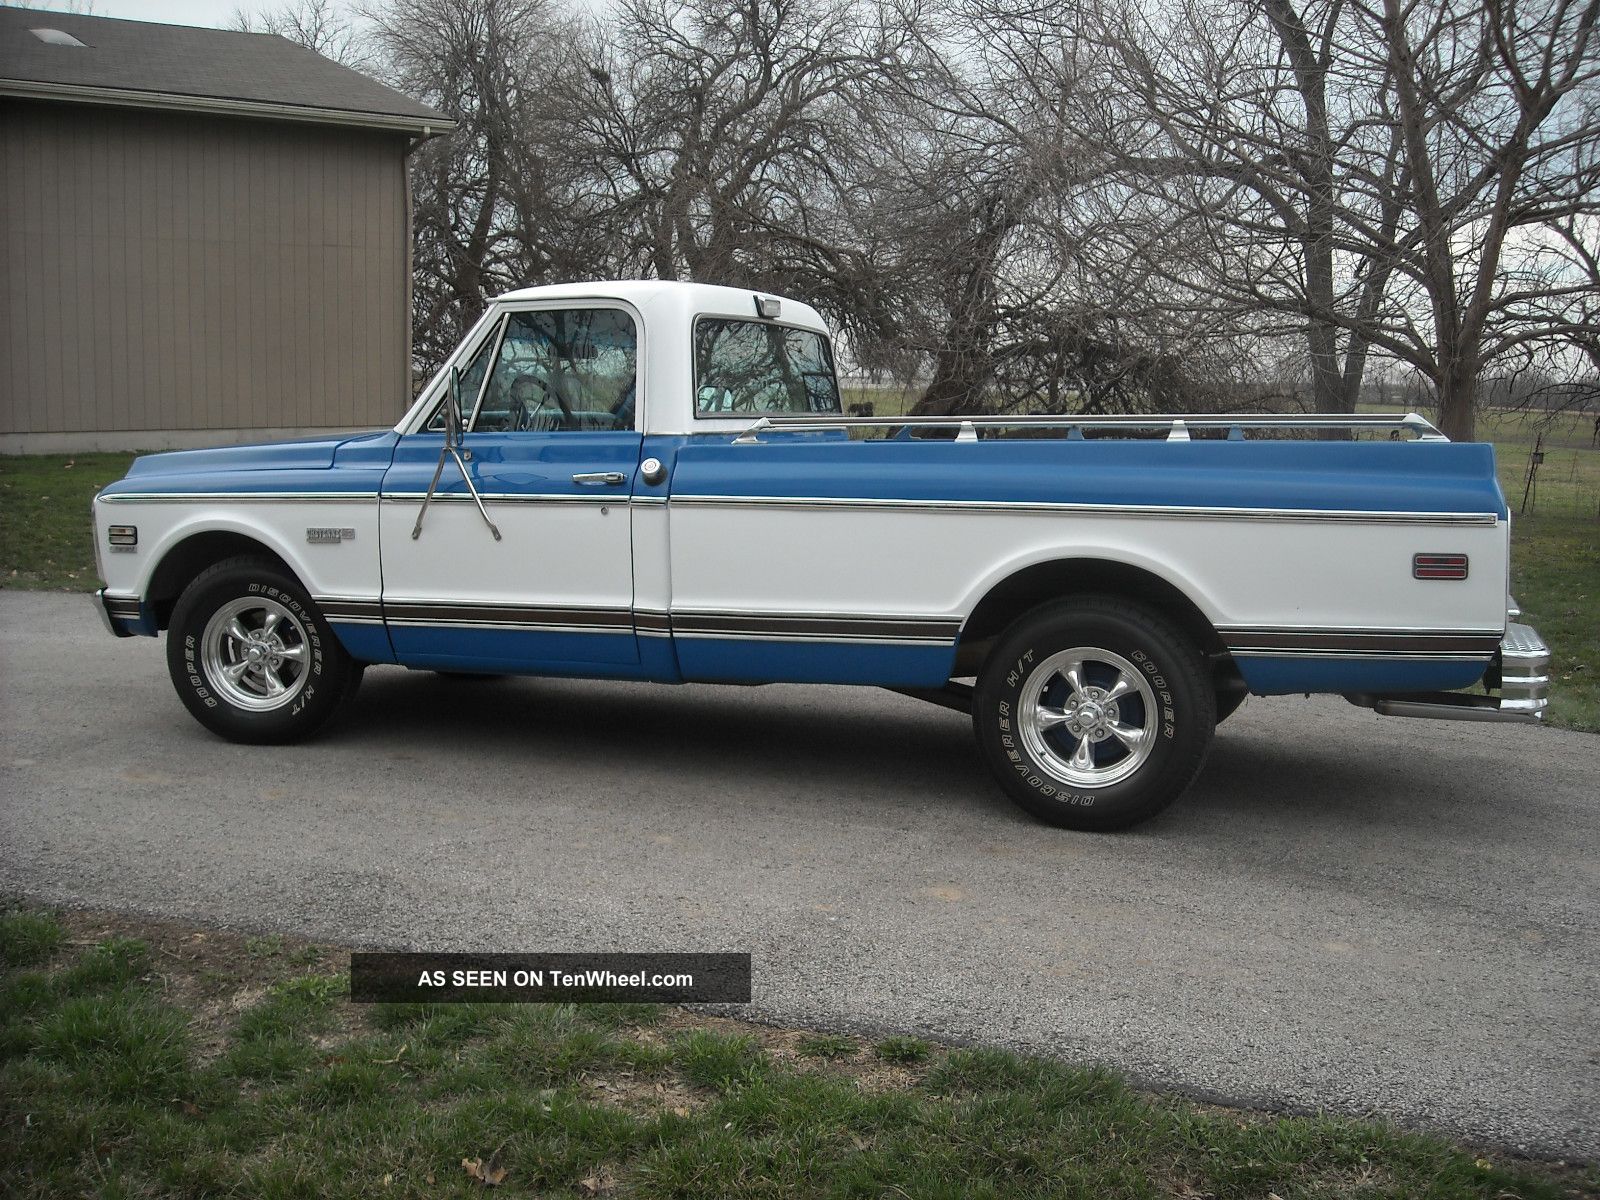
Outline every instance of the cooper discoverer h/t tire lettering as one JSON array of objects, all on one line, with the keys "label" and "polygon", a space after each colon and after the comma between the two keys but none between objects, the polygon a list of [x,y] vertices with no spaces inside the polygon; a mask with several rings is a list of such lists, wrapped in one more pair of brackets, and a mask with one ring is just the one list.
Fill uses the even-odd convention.
[{"label": "cooper discoverer h/t tire lettering", "polygon": [[1169,620],[1154,611],[1111,597],[1093,596],[1050,604],[1019,619],[1000,639],[979,676],[973,704],[974,729],[982,751],[1003,790],[1022,807],[1048,823],[1080,830],[1113,830],[1150,818],[1179,797],[1198,773],[1213,737],[1217,702],[1200,653]]},{"label": "cooper discoverer h/t tire lettering", "polygon": [[185,589],[174,608],[167,639],[168,670],[181,700],[200,724],[231,741],[261,744],[295,741],[316,732],[358,686],[363,668],[346,653],[301,585],[269,560],[245,556],[219,562],[198,575]]}]

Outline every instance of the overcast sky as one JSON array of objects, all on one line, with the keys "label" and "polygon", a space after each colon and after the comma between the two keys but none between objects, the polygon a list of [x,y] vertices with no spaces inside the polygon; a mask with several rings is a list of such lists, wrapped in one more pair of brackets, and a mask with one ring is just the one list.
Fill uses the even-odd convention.
[{"label": "overcast sky", "polygon": [[29,7],[46,11],[53,9],[83,13],[90,15],[177,24],[223,28],[232,26],[234,9],[239,6],[253,13],[282,6],[274,0],[91,0],[87,3],[56,2],[40,0]]}]

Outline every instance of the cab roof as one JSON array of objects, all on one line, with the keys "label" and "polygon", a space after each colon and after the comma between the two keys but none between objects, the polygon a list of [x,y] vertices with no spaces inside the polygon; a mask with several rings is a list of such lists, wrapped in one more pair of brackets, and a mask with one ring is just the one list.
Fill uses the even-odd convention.
[{"label": "cab roof", "polygon": [[757,297],[780,302],[779,323],[806,327],[827,335],[829,329],[820,315],[808,305],[770,292],[693,282],[646,280],[611,280],[553,284],[510,291],[496,298],[496,303],[511,303],[608,298],[621,300],[661,316],[668,316],[668,310],[676,310],[679,317],[705,313],[738,317],[758,317]]}]

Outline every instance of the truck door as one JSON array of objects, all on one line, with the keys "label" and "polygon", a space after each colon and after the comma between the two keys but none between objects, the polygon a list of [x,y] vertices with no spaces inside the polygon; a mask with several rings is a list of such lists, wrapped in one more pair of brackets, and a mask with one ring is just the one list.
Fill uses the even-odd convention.
[{"label": "truck door", "polygon": [[497,541],[475,505],[454,461],[447,460],[418,536],[412,537],[418,514],[439,461],[444,438],[442,408],[424,431],[402,437],[383,484],[380,527],[385,619],[399,663],[435,669],[530,670],[554,674],[626,674],[639,659],[633,619],[630,499],[642,440],[634,421],[638,334],[634,317],[620,306],[560,301],[511,310],[488,328],[461,377],[462,459],[502,539]]}]

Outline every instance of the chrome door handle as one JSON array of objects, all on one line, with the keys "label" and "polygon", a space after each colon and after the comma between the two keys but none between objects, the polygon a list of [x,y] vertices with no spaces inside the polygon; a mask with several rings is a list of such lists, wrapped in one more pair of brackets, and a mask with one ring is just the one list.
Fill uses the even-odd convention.
[{"label": "chrome door handle", "polygon": [[620,486],[626,483],[627,477],[623,472],[607,472],[579,473],[571,477],[573,482],[580,485],[597,486]]}]

